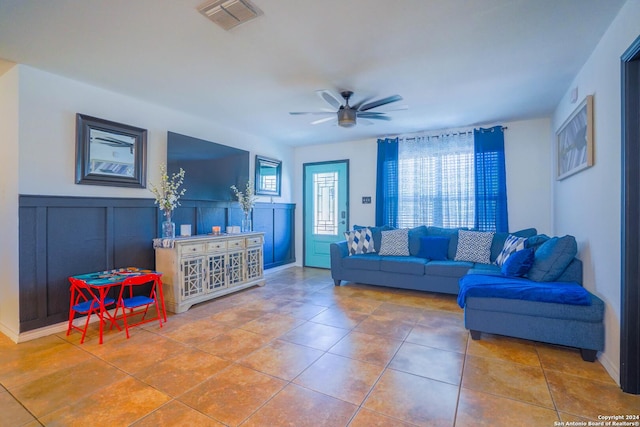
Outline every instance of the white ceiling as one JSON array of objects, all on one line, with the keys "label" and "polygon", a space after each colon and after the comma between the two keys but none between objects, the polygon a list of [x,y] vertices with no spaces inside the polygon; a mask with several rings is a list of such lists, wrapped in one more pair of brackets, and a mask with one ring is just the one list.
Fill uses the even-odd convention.
[{"label": "white ceiling", "polygon": [[[549,116],[625,0],[252,0],[265,14],[226,32],[195,10],[203,0],[0,0],[0,57],[207,118],[228,126],[288,145],[333,142]],[[348,129],[329,124],[309,125],[317,116],[290,116],[288,111],[317,111],[328,106],[314,92],[320,89],[355,91],[354,101],[400,94],[409,110],[389,113],[394,120]]]}]

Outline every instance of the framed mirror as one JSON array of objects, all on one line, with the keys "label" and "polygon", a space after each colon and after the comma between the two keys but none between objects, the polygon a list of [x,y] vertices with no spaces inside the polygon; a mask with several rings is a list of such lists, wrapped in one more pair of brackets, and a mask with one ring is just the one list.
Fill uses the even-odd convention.
[{"label": "framed mirror", "polygon": [[282,161],[268,158],[262,156],[256,155],[255,164],[255,191],[256,195],[279,196],[281,195],[281,171]]}]

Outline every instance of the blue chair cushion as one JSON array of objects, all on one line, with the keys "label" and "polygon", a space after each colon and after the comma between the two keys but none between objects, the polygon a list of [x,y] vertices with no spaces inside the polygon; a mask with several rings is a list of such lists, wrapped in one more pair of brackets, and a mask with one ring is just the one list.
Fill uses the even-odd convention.
[{"label": "blue chair cushion", "polygon": [[535,253],[535,258],[532,266],[527,275],[528,278],[535,281],[556,281],[572,261],[577,253],[577,243],[573,236],[568,235],[561,237],[554,237],[549,239],[539,246]]},{"label": "blue chair cushion", "polygon": [[342,259],[342,267],[349,269],[360,269],[367,270],[376,271],[380,270],[380,261],[382,257],[376,254],[364,254],[360,255],[353,255]]},{"label": "blue chair cushion", "polygon": [[[94,300],[90,300],[77,304],[72,307],[73,310],[80,313],[88,313],[92,309],[99,309],[99,303]],[[104,305],[107,306],[115,303],[115,300],[112,298],[105,298]],[[91,306],[93,302],[93,307]]]},{"label": "blue chair cushion", "polygon": [[146,296],[133,296],[135,297],[124,299],[123,300],[123,306],[126,308],[134,308],[151,304],[155,302],[155,300]]},{"label": "blue chair cushion", "polygon": [[501,271],[504,276],[515,277],[521,277],[528,273],[534,262],[535,252],[531,247],[512,253],[503,264],[501,268]]},{"label": "blue chair cushion", "polygon": [[448,260],[444,261],[428,261],[424,269],[425,274],[429,275],[449,277],[463,277],[470,269],[474,267],[474,263],[463,261],[455,261]]},{"label": "blue chair cushion", "polygon": [[419,256],[418,254],[421,248],[421,238],[428,236],[428,230],[426,226],[423,225],[410,229],[408,233],[409,247],[409,251],[411,256]]},{"label": "blue chair cushion", "polygon": [[399,273],[417,275],[424,275],[426,259],[408,256],[385,256],[380,262],[380,270],[383,271],[395,273]]},{"label": "blue chair cushion", "polygon": [[426,236],[420,238],[420,248],[417,254],[418,257],[434,260],[447,260],[450,237],[448,236]]}]

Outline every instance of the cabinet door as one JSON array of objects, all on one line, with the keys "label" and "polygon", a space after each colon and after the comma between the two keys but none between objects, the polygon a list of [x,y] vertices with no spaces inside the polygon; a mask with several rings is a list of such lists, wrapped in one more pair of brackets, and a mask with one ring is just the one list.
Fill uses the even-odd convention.
[{"label": "cabinet door", "polygon": [[227,284],[229,287],[240,284],[245,281],[245,251],[237,251],[235,252],[229,252],[227,255]]},{"label": "cabinet door", "polygon": [[182,284],[181,295],[182,300],[184,300],[195,297],[204,293],[205,273],[205,257],[196,257],[192,258],[182,258],[180,264],[180,274],[181,278],[180,283]]},{"label": "cabinet door", "polygon": [[247,280],[251,280],[256,279],[262,277],[263,273],[263,250],[261,246],[257,247],[249,247],[247,250]]},{"label": "cabinet door", "polygon": [[226,259],[226,255],[223,251],[222,253],[211,254],[207,256],[208,262],[208,273],[207,271],[208,278],[207,291],[212,292],[227,287],[225,269]]}]

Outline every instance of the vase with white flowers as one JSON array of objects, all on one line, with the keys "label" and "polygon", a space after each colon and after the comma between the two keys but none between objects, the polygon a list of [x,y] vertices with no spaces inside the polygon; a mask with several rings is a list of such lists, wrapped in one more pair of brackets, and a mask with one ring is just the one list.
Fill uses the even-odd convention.
[{"label": "vase with white flowers", "polygon": [[155,196],[155,203],[163,212],[165,219],[162,224],[162,238],[175,238],[175,224],[171,220],[172,213],[175,208],[180,205],[179,200],[182,195],[186,192],[185,188],[180,189],[180,186],[183,184],[185,172],[181,167],[178,173],[173,173],[170,178],[167,172],[166,163],[160,164],[161,183],[157,186],[150,182],[150,190]]},{"label": "vase with white flowers", "polygon": [[257,199],[254,189],[253,184],[248,180],[244,192],[240,192],[234,184],[230,187],[234,192],[237,199],[244,213],[244,218],[242,222],[241,231],[244,232],[248,232],[252,231],[252,224],[251,213],[255,203]]}]

